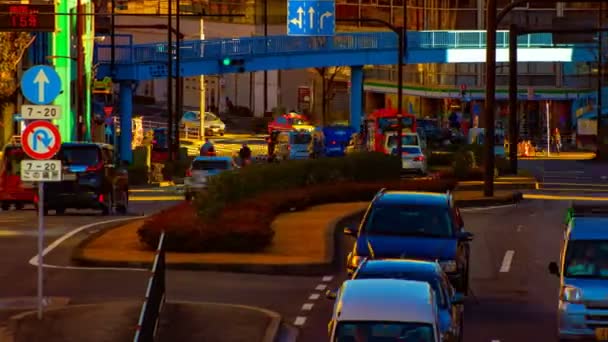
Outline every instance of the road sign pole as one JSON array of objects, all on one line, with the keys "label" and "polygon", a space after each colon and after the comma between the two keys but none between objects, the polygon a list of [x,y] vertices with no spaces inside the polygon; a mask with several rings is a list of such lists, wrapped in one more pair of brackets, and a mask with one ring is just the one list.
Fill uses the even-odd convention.
[{"label": "road sign pole", "polygon": [[43,256],[44,234],[44,182],[38,182],[38,263],[37,267],[38,271],[37,292],[38,302],[38,319],[41,320],[43,315]]}]

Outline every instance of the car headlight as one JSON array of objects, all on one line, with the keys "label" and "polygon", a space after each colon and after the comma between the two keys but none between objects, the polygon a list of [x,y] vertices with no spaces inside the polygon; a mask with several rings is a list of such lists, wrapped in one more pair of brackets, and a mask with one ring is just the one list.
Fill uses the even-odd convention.
[{"label": "car headlight", "polygon": [[349,267],[353,268],[357,268],[361,263],[363,261],[364,257],[355,255],[350,258]]},{"label": "car headlight", "polygon": [[579,288],[567,285],[562,287],[560,295],[561,300],[565,302],[574,303],[581,303],[582,299],[582,292]]},{"label": "car headlight", "polygon": [[457,272],[457,265],[455,261],[453,260],[449,260],[445,261],[440,261],[439,263],[441,267],[445,273],[453,273]]}]

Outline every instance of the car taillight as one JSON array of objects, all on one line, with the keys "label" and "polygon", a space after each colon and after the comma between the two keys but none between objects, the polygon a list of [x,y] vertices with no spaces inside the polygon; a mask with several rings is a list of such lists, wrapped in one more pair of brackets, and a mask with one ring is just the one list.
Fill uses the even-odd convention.
[{"label": "car taillight", "polygon": [[39,203],[39,199],[38,195],[35,195],[34,198],[34,204],[38,204]]},{"label": "car taillight", "polygon": [[191,177],[192,175],[192,169],[190,168],[186,170],[186,172],[185,176],[187,177]]},{"label": "car taillight", "polygon": [[102,169],[104,165],[103,162],[100,162],[95,165],[89,166],[86,169],[87,173],[89,171],[98,171]]},{"label": "car taillight", "polygon": [[413,159],[415,161],[424,161],[424,156],[418,156]]},{"label": "car taillight", "polygon": [[334,145],[336,144],[336,141],[331,141],[331,144]]},{"label": "car taillight", "polygon": [[102,194],[100,194],[98,200],[101,204],[102,203],[104,202],[104,195]]}]

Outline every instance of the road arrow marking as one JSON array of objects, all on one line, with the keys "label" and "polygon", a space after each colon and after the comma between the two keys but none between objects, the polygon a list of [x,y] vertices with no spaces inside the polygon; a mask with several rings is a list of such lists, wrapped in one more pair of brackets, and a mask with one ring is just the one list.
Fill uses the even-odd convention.
[{"label": "road arrow marking", "polygon": [[315,11],[313,7],[310,7],[308,11],[309,15],[309,24],[311,31],[314,27],[314,15]]},{"label": "road arrow marking", "polygon": [[34,84],[38,84],[38,101],[41,102],[45,102],[45,84],[49,84],[50,82],[45,72],[44,73],[44,69],[40,69],[33,81]]},{"label": "road arrow marking", "polygon": [[323,30],[324,26],[324,19],[332,16],[333,14],[331,12],[327,11],[328,12],[323,13],[320,18],[320,29]]},{"label": "road arrow marking", "polygon": [[300,29],[302,29],[303,18],[304,10],[302,7],[299,7],[297,11],[298,15],[298,24]]}]

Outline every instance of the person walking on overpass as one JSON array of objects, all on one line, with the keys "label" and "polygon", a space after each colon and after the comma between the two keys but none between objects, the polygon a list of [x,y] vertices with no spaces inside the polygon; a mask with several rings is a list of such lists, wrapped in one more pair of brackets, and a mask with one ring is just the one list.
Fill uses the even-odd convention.
[{"label": "person walking on overpass", "polygon": [[201,147],[200,152],[200,156],[207,156],[214,155],[215,153],[215,149],[213,144],[208,137],[205,140],[205,144]]}]

